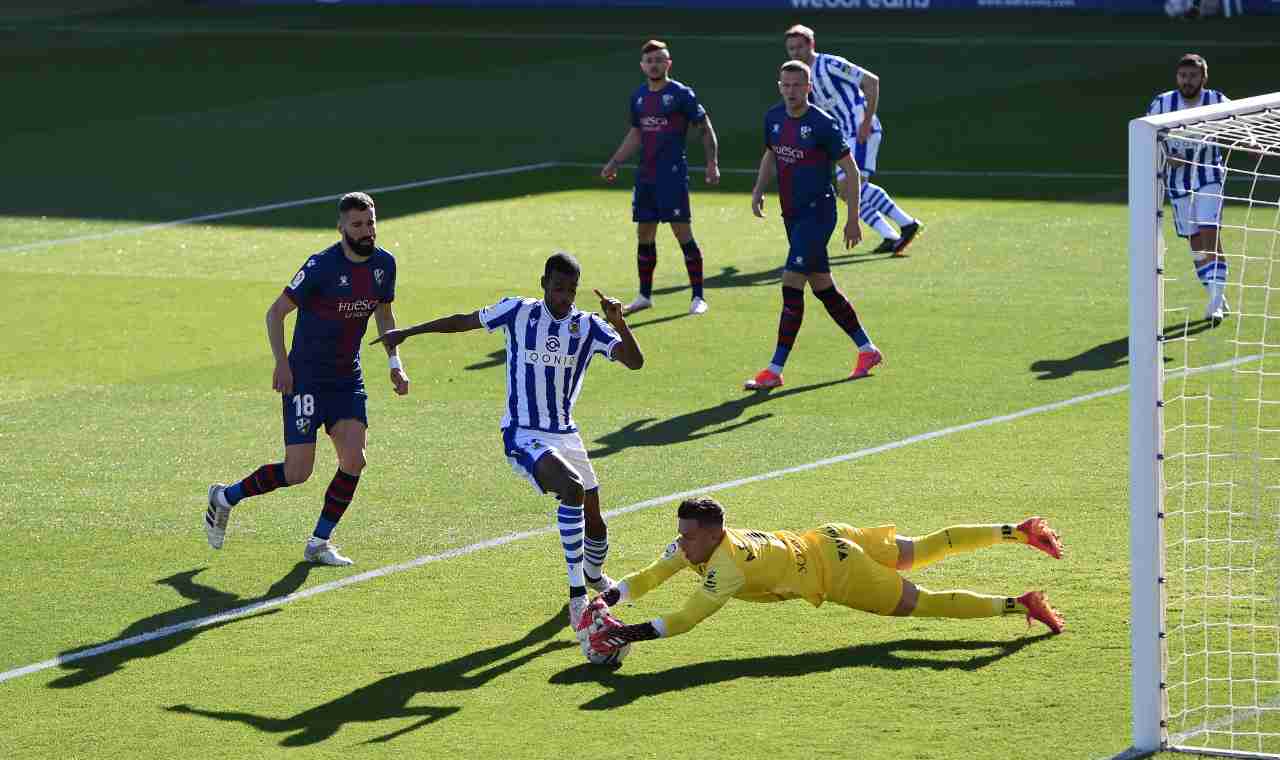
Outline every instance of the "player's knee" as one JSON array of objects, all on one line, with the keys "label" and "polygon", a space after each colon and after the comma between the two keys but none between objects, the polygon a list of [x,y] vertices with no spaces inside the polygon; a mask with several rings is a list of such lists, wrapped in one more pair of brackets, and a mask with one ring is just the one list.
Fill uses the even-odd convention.
[{"label": "player's knee", "polygon": [[285,479],[289,485],[298,485],[307,481],[313,472],[314,464],[313,460],[306,461],[285,461]]},{"label": "player's knee", "polygon": [[580,505],[584,502],[585,492],[583,484],[580,478],[576,473],[566,472],[563,477],[556,490],[558,496],[562,503],[573,505]]},{"label": "player's knee", "polygon": [[346,454],[340,461],[340,466],[343,471],[351,475],[360,475],[367,464],[364,451],[361,449]]}]

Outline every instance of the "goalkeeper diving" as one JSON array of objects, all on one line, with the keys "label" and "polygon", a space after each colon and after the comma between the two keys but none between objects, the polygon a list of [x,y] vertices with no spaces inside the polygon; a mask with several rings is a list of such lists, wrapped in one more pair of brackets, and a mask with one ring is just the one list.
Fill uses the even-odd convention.
[{"label": "goalkeeper diving", "polygon": [[[827,601],[879,615],[966,619],[1019,614],[1046,624],[1055,634],[1063,631],[1063,617],[1049,605],[1042,592],[1031,591],[1016,597],[989,595],[966,590],[930,591],[900,576],[900,571],[918,570],[950,556],[1000,544],[1025,544],[1061,560],[1062,543],[1043,518],[1031,517],[1018,524],[963,525],[949,527],[916,539],[898,535],[894,525],[866,528],[831,522],[806,532],[741,530],[724,526],[724,509],[715,499],[704,497],[684,500],[678,510],[678,539],[667,547],[662,556],[642,570],[628,575],[596,597],[576,625],[580,638],[596,652],[603,655],[631,643],[685,634],[734,598],[754,602],[774,602],[801,598],[816,607]],[[645,623],[625,625],[608,615],[608,607],[638,599],[688,567],[704,579],[679,610]],[[593,619],[603,622],[585,641]]]}]

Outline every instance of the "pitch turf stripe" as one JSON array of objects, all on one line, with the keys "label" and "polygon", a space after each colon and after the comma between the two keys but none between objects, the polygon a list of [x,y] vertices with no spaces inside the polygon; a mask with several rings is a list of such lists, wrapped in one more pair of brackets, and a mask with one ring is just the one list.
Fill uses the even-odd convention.
[{"label": "pitch turf stripe", "polygon": [[[89,34],[125,37],[213,35],[231,37],[400,38],[414,39],[544,41],[633,41],[635,35],[601,32],[518,32],[510,31],[379,29],[337,29],[285,27],[239,27],[231,25],[173,26],[160,24],[122,26],[106,24],[63,24],[34,22],[0,25],[2,32],[31,34],[36,32]],[[1167,40],[1116,38],[990,36],[824,35],[824,47],[848,45],[864,48],[900,45],[926,47],[957,47],[990,46],[1094,48],[1102,47],[1134,48],[1138,47],[1169,48]],[[779,36],[771,34],[689,34],[670,31],[661,35],[662,39],[723,43],[778,43]],[[1273,48],[1275,43],[1263,41],[1195,40],[1194,47]]]},{"label": "pitch turf stripe", "polygon": [[[0,254],[52,247],[63,244],[104,239],[126,235],[143,234],[182,225],[223,219],[285,209],[317,203],[337,201],[346,193],[340,193],[286,201],[240,209],[205,214],[166,222],[109,230],[103,232],[35,242],[0,248]],[[397,184],[363,189],[371,194],[398,191],[541,170],[554,167],[556,162],[542,162],[540,163],[419,180]]]},{"label": "pitch turf stripe", "polygon": [[[923,170],[878,170],[875,176],[932,177],[976,178],[1009,178],[1117,180],[1127,179],[1127,175],[1122,173],[1060,172],[1016,171]],[[578,168],[600,168],[604,164],[581,162],[556,162],[556,166]],[[721,174],[757,174],[759,168],[720,168]],[[705,170],[705,166],[690,166],[689,171],[691,175]],[[635,169],[637,165],[627,164],[619,168]]]},{"label": "pitch turf stripe", "polygon": [[[213,615],[186,621],[127,638],[113,641],[0,673],[0,683],[72,662],[167,637],[187,631],[216,625],[331,591],[441,561],[460,557],[532,538],[557,533],[557,525],[513,533],[434,554],[356,574],[287,595],[258,602]],[[1122,385],[1060,401],[913,436],[889,443],[809,463],[661,496],[605,512],[604,517],[613,517],[647,509],[697,495],[712,493],[847,462],[968,431],[1058,410],[1126,392],[1128,385]],[[1252,355],[1186,371],[1168,374],[1172,377],[1223,369],[1259,359],[1261,355]]]}]

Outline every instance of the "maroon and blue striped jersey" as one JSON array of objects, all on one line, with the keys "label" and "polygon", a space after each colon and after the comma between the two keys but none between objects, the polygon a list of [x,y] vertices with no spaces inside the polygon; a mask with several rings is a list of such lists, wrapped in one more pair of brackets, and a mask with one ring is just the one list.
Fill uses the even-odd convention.
[{"label": "maroon and blue striped jersey", "polygon": [[364,387],[360,358],[360,348],[369,319],[380,304],[392,303],[395,293],[396,265],[394,257],[386,250],[377,247],[367,261],[360,263],[349,261],[340,242],[308,258],[283,293],[298,306],[298,312],[289,359],[295,387],[315,391],[362,391]]},{"label": "maroon and blue striped jersey", "polygon": [[631,95],[630,108],[632,126],[640,130],[642,139],[642,149],[636,184],[656,184],[670,181],[687,182],[687,166],[686,137],[689,125],[704,122],[706,112],[692,89],[672,79],[661,91],[651,92],[647,84],[640,87]]},{"label": "maroon and blue striped jersey", "polygon": [[841,129],[835,119],[817,106],[810,105],[803,116],[789,117],[784,103],[768,110],[765,118],[764,133],[766,148],[775,153],[779,196],[784,218],[825,211],[833,211],[835,202],[832,176],[834,164],[850,152],[843,139]]}]

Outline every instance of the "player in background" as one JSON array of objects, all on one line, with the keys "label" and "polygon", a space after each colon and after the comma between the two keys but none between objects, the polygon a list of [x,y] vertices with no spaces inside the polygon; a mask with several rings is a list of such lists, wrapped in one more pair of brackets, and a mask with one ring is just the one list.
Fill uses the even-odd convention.
[{"label": "player in background", "polygon": [[[1174,214],[1175,229],[1178,236],[1189,239],[1196,275],[1209,294],[1205,317],[1217,325],[1230,310],[1225,298],[1228,267],[1219,236],[1222,214],[1223,181],[1225,174],[1224,154],[1217,146],[1171,139],[1165,142],[1163,182]],[[1198,54],[1188,52],[1179,59],[1175,72],[1176,89],[1163,92],[1156,96],[1148,108],[1147,115],[1156,115],[1229,101],[1219,90],[1207,89],[1208,69],[1206,60]]]},{"label": "player in background", "polygon": [[[880,80],[877,75],[837,55],[816,52],[814,31],[805,25],[794,25],[785,32],[785,45],[788,57],[810,66],[813,82],[811,97],[813,102],[837,120],[845,140],[862,175],[860,206],[861,219],[884,238],[876,253],[889,252],[901,257],[922,229],[921,223],[898,206],[884,189],[870,181],[877,169],[877,158],[883,135],[882,126],[877,114],[880,92]],[[837,172],[837,182],[842,184],[848,181],[846,171],[840,168]],[[885,219],[886,215],[901,227],[900,233]]]},{"label": "player in background", "polygon": [[600,512],[599,485],[572,414],[592,357],[600,354],[633,370],[640,369],[645,359],[623,316],[621,303],[596,291],[604,317],[578,310],[574,303],[581,270],[576,258],[560,251],[546,260],[542,281],[543,299],[509,297],[472,313],[460,313],[397,330],[389,330],[376,340],[392,350],[410,336],[426,333],[457,333],[480,329],[504,331],[507,346],[506,367],[507,398],[501,424],[503,449],[514,471],[528,480],[539,494],[550,492],[558,496],[557,520],[568,571],[571,628],[587,605],[585,583],[598,591],[612,584],[602,569],[608,552],[607,527]]},{"label": "player in background", "polygon": [[[284,462],[266,464],[230,487],[217,482],[209,488],[205,525],[208,542],[215,550],[222,547],[231,511],[241,500],[305,482],[312,475],[318,429],[323,424],[337,452],[338,468],[325,493],[322,511],[303,553],[306,561],[337,566],[353,564],[329,538],[350,504],[366,463],[367,401],[359,347],[371,315],[381,335],[395,328],[392,304],[395,295],[396,263],[392,254],[376,245],[376,210],[371,196],[357,192],[342,196],[338,206],[339,242],[308,258],[266,313],[267,337],[276,362],[271,386],[282,395],[285,453]],[[387,349],[391,382],[398,395],[408,394],[410,384],[394,346]],[[291,350],[286,355],[283,319],[294,310],[298,310]]]},{"label": "player in background", "polygon": [[636,224],[638,244],[639,295],[624,309],[624,314],[631,314],[651,307],[653,277],[657,259],[656,236],[659,223],[668,223],[683,253],[692,293],[689,314],[700,315],[709,310],[703,289],[703,256],[691,230],[686,136],[691,126],[700,128],[706,163],[706,184],[717,185],[720,179],[717,138],[710,119],[691,88],[669,77],[672,60],[667,44],[657,40],[648,40],[642,47],[641,69],[648,81],[630,96],[630,127],[618,148],[601,170],[601,175],[608,183],[616,180],[618,167],[638,149],[642,149],[633,195],[633,220]]},{"label": "player in background", "polygon": [[783,303],[775,351],[769,365],[744,384],[749,391],[783,386],[782,371],[802,323],[804,308],[804,287],[807,282],[830,316],[852,339],[859,350],[850,378],[862,378],[884,358],[868,336],[849,300],[837,287],[831,273],[826,249],[839,217],[831,180],[833,164],[843,167],[851,180],[842,187],[848,211],[843,237],[846,249],[855,246],[861,238],[858,216],[858,173],[835,119],[807,100],[811,88],[809,67],[801,61],[789,61],[780,67],[778,86],[784,101],[766,112],[764,128],[765,147],[752,197],[752,213],[763,218],[764,191],[776,175],[778,181],[779,197],[789,248],[782,278]]},{"label": "player in background", "polygon": [[999,544],[1026,544],[1059,560],[1063,549],[1056,533],[1038,516],[1019,523],[952,526],[918,538],[898,535],[893,525],[862,529],[843,523],[827,523],[806,532],[741,530],[724,526],[724,509],[715,499],[704,497],[684,500],[678,508],[678,538],[647,568],[627,576],[593,600],[579,626],[585,630],[595,613],[605,613],[610,606],[639,599],[683,569],[691,569],[703,579],[680,610],[640,624],[626,625],[606,616],[606,627],[590,636],[590,646],[602,655],[629,643],[676,636],[688,632],[734,598],[754,602],[774,602],[800,598],[817,607],[826,601],[879,615],[965,619],[1020,614],[1044,623],[1056,634],[1063,630],[1063,619],[1048,603],[1042,592],[1032,591],[1018,596],[988,595],[966,590],[931,591],[903,578],[899,572],[921,569],[948,557]]}]

